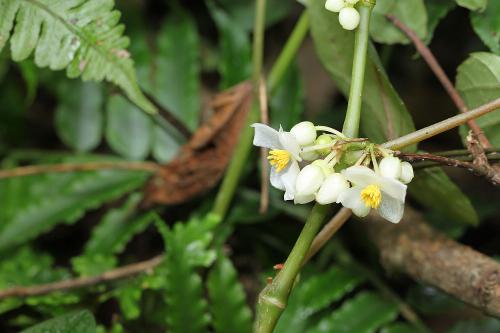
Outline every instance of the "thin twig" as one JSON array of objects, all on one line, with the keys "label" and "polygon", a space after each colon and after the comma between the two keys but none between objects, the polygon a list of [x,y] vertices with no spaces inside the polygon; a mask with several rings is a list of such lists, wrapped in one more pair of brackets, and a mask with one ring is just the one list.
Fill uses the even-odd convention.
[{"label": "thin twig", "polygon": [[[260,206],[259,211],[262,215],[267,212],[269,205],[269,165],[267,159],[268,150],[265,148],[261,148],[260,152],[261,156],[261,187]],[[259,98],[261,118],[261,123],[268,125],[269,121],[268,102],[266,88],[266,84],[263,79],[261,79],[259,89]]]},{"label": "thin twig", "polygon": [[[421,169],[425,168],[439,166],[443,164],[438,162],[432,161],[425,161],[423,162],[417,162],[412,164],[413,168],[416,169]],[[495,162],[500,161],[500,154],[498,153],[490,153],[485,155],[489,162]],[[474,157],[470,155],[469,151],[468,153],[469,155],[461,156],[455,156],[454,159],[459,161],[466,162],[470,162],[474,161]],[[438,154],[433,154],[438,156],[447,157],[446,155]]]},{"label": "thin twig", "polygon": [[141,171],[156,172],[160,170],[160,165],[153,162],[113,162],[107,161],[105,162],[70,163],[43,165],[35,165],[18,167],[4,170],[0,170],[0,179],[15,177],[34,175],[42,173],[60,173],[65,172],[88,171],[104,170],[107,169],[120,170]]},{"label": "thin twig", "polygon": [[25,287],[20,286],[7,289],[0,291],[0,299],[11,297],[20,297],[37,296],[59,291],[76,289],[130,277],[138,274],[152,271],[156,267],[163,262],[164,257],[163,255],[159,255],[150,259],[132,264],[120,267],[116,269],[108,271],[100,275],[89,277],[84,277],[73,279],[38,285]]},{"label": "thin twig", "polygon": [[[420,54],[429,66],[443,86],[460,112],[465,113],[469,111],[464,101],[446,74],[433,54],[430,50],[417,35],[414,31],[392,14],[386,14],[386,17],[411,40]],[[474,134],[479,140],[483,149],[491,148],[492,146],[482,130],[474,119],[469,119],[467,124]]]}]

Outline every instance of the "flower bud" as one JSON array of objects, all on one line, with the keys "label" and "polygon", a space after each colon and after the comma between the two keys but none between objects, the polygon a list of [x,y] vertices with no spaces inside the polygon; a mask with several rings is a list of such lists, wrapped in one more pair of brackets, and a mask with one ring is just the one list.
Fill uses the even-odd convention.
[{"label": "flower bud", "polygon": [[328,10],[332,12],[339,12],[345,5],[344,0],[327,0],[325,4],[325,8]]},{"label": "flower bud", "polygon": [[399,158],[391,156],[390,156],[383,158],[380,162],[379,166],[380,170],[380,174],[384,177],[392,178],[394,179],[398,179],[401,175],[401,162]]},{"label": "flower bud", "polygon": [[305,146],[310,145],[313,143],[317,136],[315,127],[313,123],[308,121],[303,121],[293,126],[290,132],[296,139],[300,146]]},{"label": "flower bud", "polygon": [[315,200],[315,195],[314,194],[306,195],[297,195],[297,193],[294,197],[294,204],[306,204]]},{"label": "flower bud", "polygon": [[[314,145],[319,145],[330,144],[333,142],[333,138],[328,134],[322,134],[315,139]],[[331,149],[329,148],[325,148],[323,149],[317,150],[318,153],[322,155],[328,155],[331,151]]]},{"label": "flower bud", "polygon": [[299,173],[297,177],[295,185],[296,191],[295,196],[302,197],[308,196],[314,194],[320,187],[325,177],[321,167],[311,164],[304,167]]},{"label": "flower bud", "polygon": [[337,173],[333,173],[326,178],[320,188],[316,195],[316,201],[320,204],[324,205],[333,203],[337,201],[339,194],[350,187],[348,182],[343,174]]},{"label": "flower bud", "polygon": [[342,27],[347,30],[354,30],[359,24],[360,20],[360,16],[358,12],[355,8],[351,7],[345,7],[340,10],[339,17],[339,21]]},{"label": "flower bud", "polygon": [[[308,161],[313,161],[317,160],[320,156],[317,152],[317,151],[312,150],[310,151],[305,151],[307,152],[302,151],[300,154],[303,160]],[[303,147],[305,148],[309,147],[307,146]]]},{"label": "flower bud", "polygon": [[402,162],[401,165],[401,171],[400,180],[405,184],[406,184],[410,183],[414,176],[414,173],[413,168],[411,164],[407,162]]},{"label": "flower bud", "polygon": [[358,0],[345,0],[345,3],[350,5],[354,5],[360,1]]},{"label": "flower bud", "polygon": [[320,167],[325,177],[326,177],[333,173],[334,172],[333,168],[329,166],[327,162],[324,160],[315,160],[312,164]]}]

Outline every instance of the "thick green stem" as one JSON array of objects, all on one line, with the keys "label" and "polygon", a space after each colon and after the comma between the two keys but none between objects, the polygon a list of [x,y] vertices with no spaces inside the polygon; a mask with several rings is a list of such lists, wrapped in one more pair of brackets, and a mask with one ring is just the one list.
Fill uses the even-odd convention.
[{"label": "thick green stem", "polygon": [[349,137],[358,137],[361,110],[366,60],[369,35],[369,30],[370,16],[373,5],[371,2],[365,1],[358,8],[360,15],[360,24],[355,34],[355,47],[352,72],[352,79],[350,88],[348,106],[342,132]]},{"label": "thick green stem", "polygon": [[300,17],[294,28],[283,49],[270,72],[268,76],[268,89],[271,95],[274,92],[284,75],[295,58],[298,50],[302,43],[309,29],[309,17],[306,11]]},{"label": "thick green stem", "polygon": [[260,293],[257,306],[257,316],[254,331],[256,333],[269,333],[273,332],[275,326],[282,312],[285,308],[293,285],[302,265],[302,263],[309,249],[314,238],[321,226],[328,209],[328,206],[316,204],[313,208],[302,231],[285,263],[283,268],[269,285]]}]

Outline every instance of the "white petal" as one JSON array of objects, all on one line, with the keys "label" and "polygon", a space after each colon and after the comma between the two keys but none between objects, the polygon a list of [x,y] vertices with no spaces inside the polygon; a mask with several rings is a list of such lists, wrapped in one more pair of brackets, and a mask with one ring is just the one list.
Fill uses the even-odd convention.
[{"label": "white petal", "polygon": [[407,184],[411,182],[411,181],[414,177],[414,173],[413,168],[411,164],[407,162],[402,162],[401,165],[402,169],[400,179],[404,184]]},{"label": "white petal", "polygon": [[382,194],[382,200],[380,205],[377,210],[381,217],[382,217],[390,222],[394,223],[398,223],[401,219],[403,215],[404,211],[404,202],[390,196]]},{"label": "white petal", "polygon": [[342,173],[350,182],[356,185],[364,187],[371,184],[378,184],[380,176],[379,176],[371,169],[367,167],[363,166],[353,166],[343,170]]},{"label": "white petal", "polygon": [[337,201],[340,194],[341,193],[349,188],[349,184],[343,175],[335,173],[328,176],[323,183],[320,188],[316,195],[316,201],[321,204],[325,205],[330,204]]},{"label": "white petal", "polygon": [[401,162],[402,161],[398,158],[393,156],[387,156],[389,157],[385,157],[381,160],[379,165],[380,171],[381,176],[396,179],[400,178],[402,169]]},{"label": "white petal", "polygon": [[281,179],[281,171],[279,174],[274,167],[271,168],[270,177],[270,181],[272,186],[280,190],[285,191],[285,187],[282,180]]},{"label": "white petal", "polygon": [[280,127],[280,130],[278,136],[281,147],[285,150],[289,152],[293,156],[295,160],[300,161],[302,160],[299,155],[301,150],[299,145],[297,141],[291,133],[283,131]]},{"label": "white petal", "polygon": [[314,194],[303,196],[305,195],[298,195],[296,194],[294,198],[294,203],[297,204],[305,204],[311,202],[315,199],[315,195]]},{"label": "white petal", "polygon": [[256,146],[268,148],[273,149],[278,149],[282,147],[279,140],[279,132],[274,129],[266,125],[259,123],[255,123],[250,126],[253,127],[255,131],[254,135],[253,144]]},{"label": "white petal", "polygon": [[361,195],[362,187],[356,186],[357,187],[350,188],[340,193],[339,197],[337,202],[341,202],[344,207],[350,208],[355,215],[359,217],[363,217],[367,216],[370,211],[370,207],[367,207],[361,199]]},{"label": "white petal", "polygon": [[378,185],[380,186],[382,193],[386,193],[390,196],[400,201],[404,202],[406,194],[407,186],[402,183],[399,181],[394,179],[383,177],[379,177],[379,180]]},{"label": "white petal", "polygon": [[300,171],[300,169],[297,162],[291,161],[289,166],[280,172],[279,175],[284,186],[286,191],[285,196],[285,200],[290,200],[294,198],[295,192],[295,185],[297,177]]},{"label": "white petal", "polygon": [[316,193],[320,187],[325,177],[321,167],[311,164],[304,167],[300,172],[297,177],[295,185],[296,193],[302,196],[308,196]]}]

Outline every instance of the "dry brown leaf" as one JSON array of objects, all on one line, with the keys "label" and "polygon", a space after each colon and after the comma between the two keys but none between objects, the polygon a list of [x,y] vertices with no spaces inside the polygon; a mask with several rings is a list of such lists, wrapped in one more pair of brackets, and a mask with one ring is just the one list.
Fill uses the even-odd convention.
[{"label": "dry brown leaf", "polygon": [[215,114],[193,134],[192,138],[182,147],[178,157],[166,165],[150,179],[146,187],[146,197],[144,201],[144,205],[159,204],[170,205],[183,203],[206,191],[216,185],[221,178],[229,161],[252,103],[252,88],[250,82],[244,82],[215,96],[212,102]]}]

